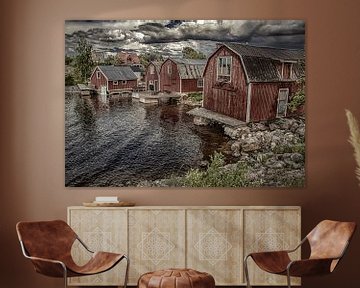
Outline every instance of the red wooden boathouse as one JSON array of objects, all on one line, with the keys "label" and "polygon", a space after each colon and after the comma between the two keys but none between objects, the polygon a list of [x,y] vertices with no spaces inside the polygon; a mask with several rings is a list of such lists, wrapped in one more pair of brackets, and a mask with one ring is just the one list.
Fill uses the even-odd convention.
[{"label": "red wooden boathouse", "polygon": [[232,117],[246,122],[272,119],[286,116],[287,110],[287,104],[298,88],[297,80],[305,74],[305,55],[304,50],[298,50],[251,46],[247,44],[233,43],[223,43],[208,59],[204,72],[204,98],[203,105],[206,109]]},{"label": "red wooden boathouse", "polygon": [[160,71],[162,62],[158,61],[154,61],[149,63],[146,69],[145,75],[146,89],[147,90],[157,92],[160,90]]},{"label": "red wooden boathouse", "polygon": [[161,66],[160,75],[160,90],[163,92],[180,92],[178,93],[190,92],[203,91],[203,79],[202,77],[206,62],[206,60],[190,59],[183,59],[169,58],[165,60]]},{"label": "red wooden boathouse", "polygon": [[137,77],[129,66],[122,66],[104,65],[102,66],[97,66],[92,73],[90,77],[90,82],[93,87],[99,92],[106,89],[107,94],[112,92],[129,90],[130,91],[137,87]]}]

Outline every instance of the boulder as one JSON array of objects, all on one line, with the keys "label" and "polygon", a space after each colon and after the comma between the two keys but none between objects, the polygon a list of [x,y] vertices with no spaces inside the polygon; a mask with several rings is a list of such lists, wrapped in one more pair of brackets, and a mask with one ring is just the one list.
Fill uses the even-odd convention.
[{"label": "boulder", "polygon": [[300,163],[304,162],[304,156],[300,153],[292,153],[290,156],[291,161],[295,162],[296,163]]},{"label": "boulder", "polygon": [[261,148],[260,142],[255,138],[248,138],[241,141],[241,147],[244,152],[250,152],[258,150]]}]

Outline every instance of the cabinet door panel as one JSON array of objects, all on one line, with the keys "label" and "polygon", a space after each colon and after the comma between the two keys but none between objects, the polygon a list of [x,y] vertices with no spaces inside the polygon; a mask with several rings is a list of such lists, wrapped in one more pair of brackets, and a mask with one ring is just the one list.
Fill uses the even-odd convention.
[{"label": "cabinet door panel", "polygon": [[[244,243],[245,255],[254,252],[285,250],[295,248],[300,242],[301,233],[300,228],[300,210],[296,209],[292,210],[278,209],[271,209],[253,210],[249,209],[244,211]],[[248,260],[250,281],[252,285],[286,285],[286,277],[267,273],[258,268],[251,258]],[[295,254],[294,252],[291,258],[300,259],[301,253],[300,249]],[[297,278],[292,278],[292,284],[300,284],[300,280]]]},{"label": "cabinet door panel", "polygon": [[[127,254],[127,219],[126,210],[118,209],[71,209],[68,216],[69,224],[89,248],[94,251],[102,251]],[[91,276],[77,277],[69,278],[69,285],[122,285],[124,280],[125,268],[125,261],[121,261],[117,266],[106,272]],[[85,264],[90,257],[89,252],[88,253],[77,240],[72,248],[72,254],[76,263]]]},{"label": "cabinet door panel", "polygon": [[207,210],[187,210],[187,266],[194,269],[207,272],[213,275],[217,285],[238,285],[243,282],[242,277],[242,261],[243,257],[242,250],[242,215],[241,210]]},{"label": "cabinet door panel", "polygon": [[131,260],[130,279],[130,284],[136,284],[140,275],[147,272],[168,268],[185,268],[185,210],[145,209],[143,210],[129,210],[129,255]]}]

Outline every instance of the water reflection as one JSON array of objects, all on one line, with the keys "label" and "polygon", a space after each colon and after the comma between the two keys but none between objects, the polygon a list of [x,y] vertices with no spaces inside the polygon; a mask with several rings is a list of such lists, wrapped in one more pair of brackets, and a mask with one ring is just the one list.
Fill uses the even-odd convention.
[{"label": "water reflection", "polygon": [[115,98],[109,99],[105,96],[82,98],[77,95],[66,95],[65,122],[65,144],[66,186],[132,186],[143,180],[154,180],[185,173],[190,167],[196,167],[202,158],[208,158],[211,154],[225,143],[227,139],[223,137],[221,131],[207,127],[198,127],[193,125],[191,116],[186,114],[190,107],[179,105],[145,105],[129,98]]}]

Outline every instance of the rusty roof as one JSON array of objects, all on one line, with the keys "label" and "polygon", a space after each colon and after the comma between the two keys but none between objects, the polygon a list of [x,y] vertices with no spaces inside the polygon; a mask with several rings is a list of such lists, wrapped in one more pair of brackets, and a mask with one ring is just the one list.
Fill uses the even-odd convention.
[{"label": "rusty roof", "polygon": [[176,63],[179,73],[180,78],[183,79],[195,79],[202,78],[203,73],[206,63],[206,59],[193,59],[173,58],[168,58],[175,63]]},{"label": "rusty roof", "polygon": [[245,69],[250,82],[260,82],[283,81],[278,68],[281,63],[286,62],[292,63],[292,78],[289,80],[296,80],[301,76],[305,74],[305,54],[304,50],[288,49],[269,47],[261,47],[238,43],[224,43],[222,44],[241,57]]}]

